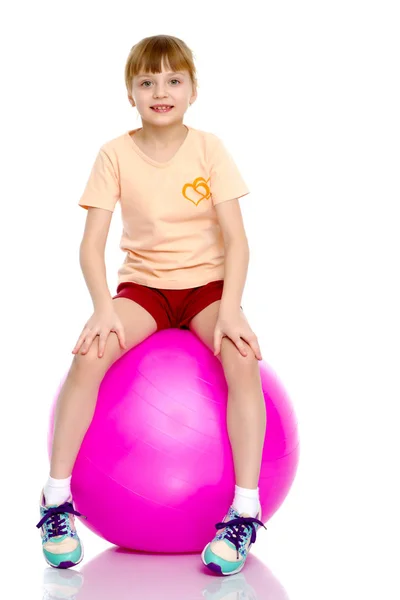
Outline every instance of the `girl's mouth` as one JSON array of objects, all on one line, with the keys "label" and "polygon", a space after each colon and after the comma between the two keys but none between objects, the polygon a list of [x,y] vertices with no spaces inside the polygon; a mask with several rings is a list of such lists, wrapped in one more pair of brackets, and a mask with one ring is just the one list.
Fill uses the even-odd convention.
[{"label": "girl's mouth", "polygon": [[170,106],[170,107],[161,108],[155,107],[151,107],[152,110],[158,113],[166,113],[171,111],[173,107],[174,106]]}]

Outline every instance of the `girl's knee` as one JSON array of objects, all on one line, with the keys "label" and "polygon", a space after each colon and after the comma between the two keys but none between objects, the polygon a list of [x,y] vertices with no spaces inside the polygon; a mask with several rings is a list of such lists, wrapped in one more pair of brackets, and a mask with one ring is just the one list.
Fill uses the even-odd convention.
[{"label": "girl's knee", "polygon": [[85,354],[78,353],[74,355],[71,370],[78,376],[85,376],[89,373],[98,374],[100,375],[105,373],[110,367],[124,352],[120,347],[118,340],[112,339],[117,337],[112,331],[107,340],[106,347],[105,345],[103,356],[99,358],[99,338],[97,335],[91,345]]},{"label": "girl's knee", "polygon": [[251,346],[244,341],[245,350],[248,356],[243,356],[235,344],[228,338],[223,338],[221,345],[221,359],[224,369],[225,375],[231,382],[242,381],[244,377],[253,376],[253,374],[258,367],[258,361]]}]

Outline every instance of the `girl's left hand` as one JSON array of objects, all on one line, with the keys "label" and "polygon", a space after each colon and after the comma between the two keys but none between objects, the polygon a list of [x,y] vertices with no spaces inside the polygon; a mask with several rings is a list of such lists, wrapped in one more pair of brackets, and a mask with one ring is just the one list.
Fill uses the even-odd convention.
[{"label": "girl's left hand", "polygon": [[247,356],[246,347],[242,340],[244,340],[249,344],[253,351],[255,356],[258,360],[262,360],[261,351],[259,346],[257,337],[250,327],[246,318],[242,310],[238,310],[220,311],[218,317],[214,332],[214,355],[217,356],[220,351],[222,338],[226,336],[230,338],[243,356]]}]

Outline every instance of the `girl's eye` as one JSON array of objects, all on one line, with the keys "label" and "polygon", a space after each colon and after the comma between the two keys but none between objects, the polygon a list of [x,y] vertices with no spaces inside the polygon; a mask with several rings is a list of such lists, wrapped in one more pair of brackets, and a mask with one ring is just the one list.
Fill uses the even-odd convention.
[{"label": "girl's eye", "polygon": [[[150,83],[152,82],[145,80],[147,81],[142,82],[141,86],[146,87],[150,87],[148,86],[143,85],[146,83]],[[179,84],[179,80],[175,79],[171,80],[172,81],[177,81]]]}]

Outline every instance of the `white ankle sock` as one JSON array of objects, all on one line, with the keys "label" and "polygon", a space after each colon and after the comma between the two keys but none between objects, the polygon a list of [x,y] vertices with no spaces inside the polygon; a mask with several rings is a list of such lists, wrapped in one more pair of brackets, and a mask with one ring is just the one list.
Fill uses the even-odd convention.
[{"label": "white ankle sock", "polygon": [[260,508],[259,497],[259,488],[253,489],[249,489],[240,487],[235,484],[235,494],[233,502],[233,507],[240,513],[247,513],[252,517],[256,517],[258,513]]},{"label": "white ankle sock", "polygon": [[71,494],[70,481],[71,483],[71,476],[63,479],[58,479],[52,478],[49,474],[49,477],[44,487],[44,491],[45,501],[47,506],[54,505],[59,505],[66,501]]}]

